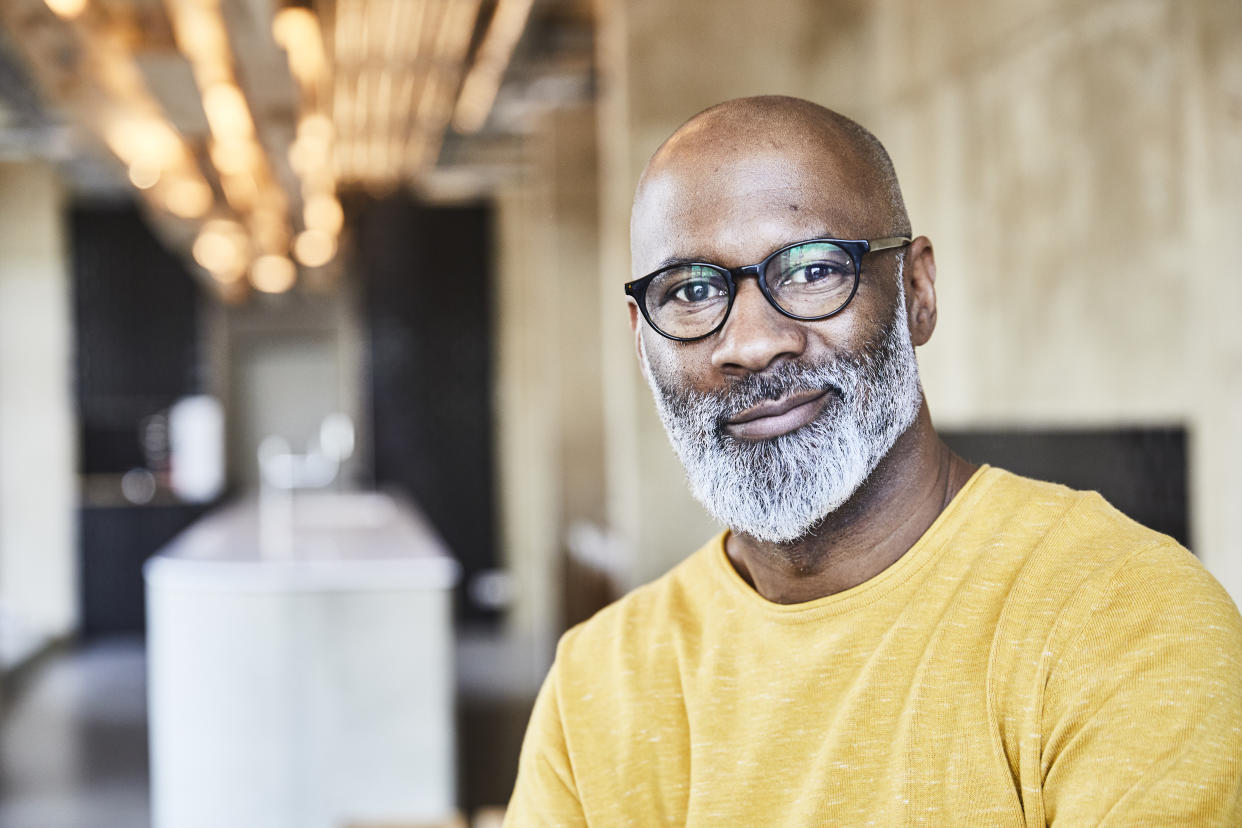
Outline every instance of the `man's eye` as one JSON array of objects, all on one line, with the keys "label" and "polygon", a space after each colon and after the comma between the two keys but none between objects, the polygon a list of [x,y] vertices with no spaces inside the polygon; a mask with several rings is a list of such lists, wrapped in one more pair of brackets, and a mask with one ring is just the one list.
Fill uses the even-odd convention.
[{"label": "man's eye", "polygon": [[840,279],[847,275],[841,267],[831,263],[821,262],[819,263],[812,263],[795,269],[785,274],[785,278],[781,281],[785,284],[810,284],[820,282],[827,279]]},{"label": "man's eye", "polygon": [[704,280],[686,281],[675,288],[671,293],[672,298],[681,302],[693,303],[702,302],[726,295],[725,291],[719,286],[710,281]]}]

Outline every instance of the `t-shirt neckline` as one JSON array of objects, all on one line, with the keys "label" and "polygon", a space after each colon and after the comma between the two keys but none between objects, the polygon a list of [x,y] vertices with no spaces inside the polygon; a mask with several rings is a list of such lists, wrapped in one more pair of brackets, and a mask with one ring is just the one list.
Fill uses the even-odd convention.
[{"label": "t-shirt neckline", "polygon": [[864,582],[841,592],[794,604],[782,604],[765,599],[735,569],[725,550],[725,542],[730,532],[726,529],[710,542],[708,550],[712,568],[731,595],[736,595],[744,604],[777,620],[798,621],[845,613],[874,602],[905,582],[936,556],[990,486],[997,470],[986,464],[977,469],[917,541],[896,561],[878,574]]}]

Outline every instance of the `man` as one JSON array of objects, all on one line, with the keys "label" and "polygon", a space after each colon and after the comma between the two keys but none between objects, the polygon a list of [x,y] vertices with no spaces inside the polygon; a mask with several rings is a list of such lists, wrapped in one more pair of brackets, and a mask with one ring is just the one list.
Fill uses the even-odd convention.
[{"label": "man", "polygon": [[913,348],[928,342],[936,323],[935,264],[930,240],[912,236],[891,161],[875,138],[854,122],[803,100],[765,97],[726,102],[691,119],[656,152],[637,187],[631,226],[634,280],[626,286],[638,357],[694,493],[728,529],[658,581],[630,594],[565,635],[530,722],[508,820],[512,825],[1242,825],[1242,619],[1227,595],[1187,550],[1124,517],[1098,497],[964,462],[936,436],[920,387]]}]

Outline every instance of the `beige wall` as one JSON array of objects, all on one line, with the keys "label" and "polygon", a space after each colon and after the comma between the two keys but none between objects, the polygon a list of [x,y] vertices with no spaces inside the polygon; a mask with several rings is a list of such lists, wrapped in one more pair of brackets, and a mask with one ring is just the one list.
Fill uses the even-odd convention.
[{"label": "beige wall", "polygon": [[533,662],[543,666],[548,660],[557,617],[555,585],[560,513],[553,411],[557,395],[556,374],[558,356],[551,343],[552,328],[536,323],[539,318],[536,285],[542,243],[534,211],[543,194],[517,184],[500,192],[496,200],[496,265],[497,287],[495,338],[497,461],[501,555],[514,579],[514,603],[508,618],[512,633],[534,649]]},{"label": "beige wall", "polygon": [[811,98],[858,118],[888,144],[902,179],[914,227],[937,243],[941,328],[920,355],[929,400],[938,422],[955,426],[1032,424],[1185,423],[1192,431],[1193,523],[1196,550],[1238,600],[1242,598],[1242,329],[1230,317],[1242,298],[1242,280],[1231,240],[1242,217],[1242,5],[1233,0],[1116,0],[1105,2],[1046,0],[998,4],[910,0],[669,3],[664,0],[600,0],[603,341],[606,383],[608,515],[633,548],[632,583],[654,577],[697,547],[712,527],[688,495],[637,370],[619,285],[628,274],[627,216],[632,188],[649,154],[680,121],[714,102],[747,93],[785,93]]},{"label": "beige wall", "polygon": [[531,681],[540,681],[562,626],[566,579],[566,531],[578,522],[604,522],[604,447],[599,335],[598,191],[593,108],[583,107],[547,112],[525,145],[524,175],[497,198],[497,443],[503,560],[517,581],[510,630],[532,648]]},{"label": "beige wall", "polygon": [[76,624],[76,447],[72,392],[72,304],[62,216],[62,190],[54,170],[46,164],[0,163],[0,329],[0,613],[0,659],[18,659],[28,652],[3,652],[11,644],[21,650],[70,633]]}]

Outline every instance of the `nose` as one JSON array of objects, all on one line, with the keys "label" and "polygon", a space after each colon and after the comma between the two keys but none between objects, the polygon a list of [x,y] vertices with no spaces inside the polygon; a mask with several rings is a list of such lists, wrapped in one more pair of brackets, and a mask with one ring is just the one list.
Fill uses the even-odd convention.
[{"label": "nose", "polygon": [[712,365],[725,374],[738,375],[761,372],[783,360],[795,359],[801,355],[806,347],[805,330],[800,323],[781,314],[766,299],[754,279],[747,278],[738,280],[737,292],[729,317],[718,335],[717,343],[712,355]]}]

